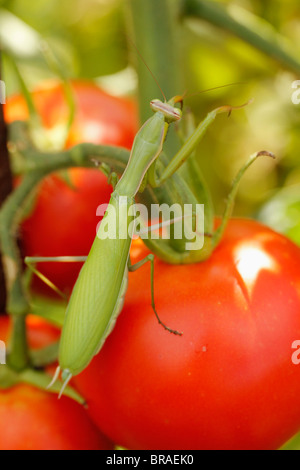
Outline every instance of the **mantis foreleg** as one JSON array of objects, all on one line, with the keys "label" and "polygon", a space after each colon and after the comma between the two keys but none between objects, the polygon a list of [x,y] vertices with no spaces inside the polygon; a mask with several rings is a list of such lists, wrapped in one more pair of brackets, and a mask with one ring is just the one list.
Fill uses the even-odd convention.
[{"label": "mantis foreleg", "polygon": [[51,281],[42,273],[36,268],[36,264],[42,262],[53,262],[76,263],[81,263],[86,261],[87,257],[85,256],[80,257],[78,256],[64,256],[60,257],[26,257],[24,261],[27,267],[44,283],[61,297],[65,300],[67,299],[66,295]]}]

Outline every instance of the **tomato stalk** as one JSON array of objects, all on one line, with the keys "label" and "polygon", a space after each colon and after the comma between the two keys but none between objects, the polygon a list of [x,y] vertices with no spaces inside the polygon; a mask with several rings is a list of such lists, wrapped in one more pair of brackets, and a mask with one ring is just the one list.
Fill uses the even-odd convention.
[{"label": "tomato stalk", "polygon": [[[134,50],[132,55],[138,76],[138,92],[140,115],[140,124],[144,123],[151,115],[149,103],[153,98],[161,94],[160,87],[167,99],[184,91],[181,69],[178,65],[180,61],[180,45],[177,20],[178,12],[178,2],[166,0],[144,0],[141,2],[138,0],[128,0],[129,20],[129,37],[133,39],[135,45],[138,51]],[[172,138],[168,137],[169,145]]]},{"label": "tomato stalk", "polygon": [[297,73],[300,73],[300,63],[291,46],[288,45],[286,39],[271,29],[269,24],[264,22],[259,18],[249,14],[247,11],[240,8],[235,10],[235,15],[227,8],[215,1],[199,0],[185,0],[181,2],[182,9],[181,14],[185,18],[192,17],[207,21],[223,30],[236,36],[274,59],[283,66]]},{"label": "tomato stalk", "polygon": [[[6,53],[6,57],[10,64],[19,83],[23,98],[24,97],[30,118],[29,121],[30,132],[31,138],[37,148],[44,150],[53,148],[53,143],[51,137],[43,124],[41,116],[37,109],[33,98],[14,58]],[[62,147],[65,147],[67,138],[74,120],[76,107],[73,91],[71,86],[64,72],[62,67],[49,47],[46,41],[41,41],[41,51],[50,69],[61,79],[63,92],[68,106],[69,114],[65,129],[61,138],[61,143]]]},{"label": "tomato stalk", "polygon": [[8,359],[8,364],[16,371],[21,371],[25,370],[29,363],[29,356],[27,339],[26,320],[26,315],[12,315],[13,322],[12,335],[10,339],[10,351]]},{"label": "tomato stalk", "polygon": [[[23,266],[17,242],[17,229],[22,217],[22,208],[34,189],[43,178],[54,171],[78,166],[95,167],[95,162],[97,158],[102,162],[106,161],[111,165],[115,164],[115,171],[122,172],[128,159],[128,153],[125,149],[106,147],[100,147],[90,144],[74,147],[68,151],[55,154],[51,153],[42,153],[34,148],[28,139],[27,144],[27,150],[23,150],[27,140],[22,138],[21,142],[16,142],[15,149],[17,153],[22,147],[24,177],[21,183],[11,195],[7,198],[0,211],[0,240],[2,251],[2,258],[5,275],[5,281],[7,292],[7,312],[13,316],[13,331],[8,363],[14,370],[19,371],[25,369],[29,364],[29,357],[25,325],[26,317],[30,310],[30,305],[25,286],[23,272]],[[25,130],[21,135],[26,137]]]},{"label": "tomato stalk", "polygon": [[[7,366],[1,367],[0,387],[8,387],[15,383],[24,382],[45,390],[50,378],[44,373],[35,371],[30,369],[31,364],[41,366],[50,362],[49,357],[53,360],[53,348],[49,348],[47,356],[47,351],[42,351],[42,354],[36,353],[32,357],[28,347],[26,324],[26,317],[30,310],[30,304],[24,284],[23,267],[16,238],[16,233],[18,225],[21,220],[20,209],[36,185],[40,182],[42,178],[57,168],[58,163],[53,154],[54,168],[49,155],[46,155],[44,167],[29,172],[18,187],[6,200],[0,211],[0,239],[7,292],[7,312],[11,314],[13,322],[13,326]],[[80,403],[84,404],[84,399],[69,386],[66,390],[66,394]],[[68,162],[69,166],[80,166],[81,160],[75,150],[69,158]],[[43,158],[36,150],[35,158]],[[62,384],[58,384],[54,391],[58,391]],[[95,163],[90,162],[90,166]]]},{"label": "tomato stalk", "polygon": [[259,157],[263,156],[267,156],[275,159],[275,155],[273,153],[266,151],[260,151],[250,157],[249,161],[241,168],[234,180],[232,184],[232,188],[228,198],[227,204],[225,210],[221,223],[216,231],[215,236],[215,246],[217,246],[221,240],[229,220],[232,215],[235,199],[239,186],[239,184],[243,176],[248,169]]},{"label": "tomato stalk", "polygon": [[17,64],[13,58],[9,54],[5,54],[6,57],[10,64],[19,83],[20,88],[23,96],[26,102],[30,118],[29,123],[32,137],[35,142],[37,146],[44,144],[46,139],[45,130],[43,126],[41,118],[37,110],[34,102],[26,84],[19,69]]},{"label": "tomato stalk", "polygon": [[[0,207],[12,190],[12,175],[10,165],[9,156],[7,148],[7,131],[6,126],[4,120],[3,111],[3,107],[0,102]],[[4,274],[2,265],[1,260],[1,253],[0,256],[0,311],[3,312],[5,311],[6,299],[6,291],[4,279]],[[0,80],[1,78],[1,55],[0,57]]]},{"label": "tomato stalk", "polygon": [[95,162],[103,163],[107,163],[120,173],[122,172],[128,159],[129,152],[124,149],[105,146],[99,146],[91,144],[82,144],[63,152],[51,153],[43,153],[30,147],[25,151],[23,149],[23,155],[25,159],[23,163],[24,177],[21,183],[6,201],[0,212],[0,238],[3,254],[3,261],[6,277],[6,283],[8,294],[7,309],[9,313],[17,315],[26,315],[29,311],[29,303],[23,281],[23,268],[18,247],[16,241],[16,232],[18,225],[21,221],[21,211],[32,192],[41,180],[46,176],[55,171],[75,167],[95,167]]},{"label": "tomato stalk", "polygon": [[[129,20],[129,34],[133,39],[138,51],[132,55],[136,58],[135,63],[138,79],[138,92],[140,111],[140,121],[144,122],[149,118],[150,112],[149,102],[161,92],[168,98],[184,92],[184,83],[181,62],[181,42],[182,30],[180,22],[180,0],[145,0],[141,2],[137,0],[128,0]],[[197,204],[205,204],[206,230],[211,231],[213,227],[213,219],[214,213],[211,196],[199,167],[194,158],[190,158],[178,171],[176,175],[166,181],[159,190],[154,190],[155,198],[161,203],[166,203],[171,206],[175,203],[183,205],[188,203]],[[148,241],[144,241],[155,254],[172,263],[180,263],[181,255],[185,250],[186,239],[177,240],[172,237],[167,242],[161,241],[154,244]],[[168,137],[165,143],[162,159],[163,165],[167,166],[171,159],[178,151],[182,144],[179,133],[174,127],[168,130]],[[187,139],[195,129],[188,116],[183,140]]]}]

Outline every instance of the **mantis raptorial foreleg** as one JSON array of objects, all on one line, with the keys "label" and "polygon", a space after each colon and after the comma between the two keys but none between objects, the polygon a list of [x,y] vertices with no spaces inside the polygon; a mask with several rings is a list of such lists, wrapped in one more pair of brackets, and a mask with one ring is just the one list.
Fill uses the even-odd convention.
[{"label": "mantis raptorial foreleg", "polygon": [[218,114],[225,113],[231,114],[232,110],[237,109],[244,107],[247,103],[239,107],[227,106],[223,106],[212,111],[213,112],[208,113],[204,120],[200,122],[200,123],[192,134],[183,145],[164,170],[162,174],[158,178],[155,172],[155,168],[154,164],[150,169],[149,174],[149,181],[152,187],[156,187],[160,186],[176,172],[187,160],[194,151],[197,146],[205,134],[208,128],[212,123],[215,119]]},{"label": "mantis raptorial foreleg", "polygon": [[118,182],[118,176],[115,172],[111,172],[108,178],[108,184],[111,184],[113,188],[114,191]]},{"label": "mantis raptorial foreleg", "polygon": [[42,273],[36,268],[36,263],[49,262],[53,262],[76,263],[83,263],[87,260],[87,256],[63,256],[59,257],[26,257],[24,261],[26,265],[30,270],[32,272],[43,282],[51,289],[61,297],[66,300],[67,298],[65,294],[50,280]]}]

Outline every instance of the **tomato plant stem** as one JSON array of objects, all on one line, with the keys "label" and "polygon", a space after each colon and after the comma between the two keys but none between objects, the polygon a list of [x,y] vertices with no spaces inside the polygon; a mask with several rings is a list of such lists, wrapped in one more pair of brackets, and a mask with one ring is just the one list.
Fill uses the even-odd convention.
[{"label": "tomato plant stem", "polygon": [[10,351],[8,360],[10,367],[17,371],[21,371],[25,369],[29,362],[28,346],[27,342],[26,323],[26,315],[13,315],[13,323],[12,334],[10,342]]},{"label": "tomato plant stem", "polygon": [[[151,112],[149,104],[154,97],[161,98],[161,94],[160,87],[167,99],[178,94],[184,92],[181,72],[180,59],[180,48],[179,33],[180,27],[178,23],[178,0],[172,0],[128,0],[131,23],[131,28],[128,33],[133,39],[139,52],[134,51],[133,55],[138,77],[138,88],[140,116],[141,123],[143,123],[151,116]],[[176,135],[174,131],[170,130],[170,134],[166,143],[166,153],[175,154],[179,147],[179,143]]]},{"label": "tomato plant stem", "polygon": [[243,176],[248,169],[259,157],[263,156],[267,156],[274,159],[276,157],[270,152],[266,151],[262,151],[252,155],[248,161],[240,170],[233,181],[231,190],[228,197],[227,202],[221,223],[214,235],[214,246],[218,245],[222,238],[225,230],[232,214],[235,200],[239,185]]},{"label": "tomato plant stem", "polygon": [[[0,207],[4,201],[12,190],[12,177],[7,146],[7,131],[6,126],[4,120],[3,111],[3,107],[0,102]],[[0,255],[0,311],[3,312],[5,311],[6,299],[6,291],[4,279],[4,274]],[[1,78],[1,55],[0,57],[0,80]]]},{"label": "tomato plant stem", "polygon": [[26,315],[29,311],[29,303],[23,283],[23,268],[16,240],[16,234],[17,228],[22,219],[22,209],[28,197],[43,178],[49,174],[55,171],[72,167],[95,167],[95,162],[100,160],[99,164],[107,162],[111,166],[113,166],[118,173],[122,172],[128,159],[129,153],[127,150],[113,147],[98,146],[91,144],[83,144],[67,151],[55,154],[51,153],[41,153],[31,148],[24,152],[26,164],[24,168],[25,172],[22,182],[6,201],[0,211],[0,241],[2,249],[2,256],[7,290],[8,294],[7,305],[7,311],[12,314],[17,315]]},{"label": "tomato plant stem", "polygon": [[229,10],[215,1],[199,0],[184,0],[182,3],[182,15],[185,17],[195,17],[206,21],[238,37],[274,59],[285,67],[290,69],[297,73],[300,73],[300,63],[293,51],[292,46],[287,45],[287,40],[271,29],[269,24],[242,9],[236,10],[236,14],[240,13],[240,19]]},{"label": "tomato plant stem", "polygon": [[[149,103],[155,97],[159,97],[163,92],[165,100],[184,93],[185,89],[184,85],[181,48],[183,31],[179,21],[180,15],[180,0],[175,0],[128,0],[131,23],[130,35],[139,50],[132,55],[136,58],[135,63],[138,76],[138,90],[141,122],[145,122],[151,114]],[[205,203],[207,216],[212,226],[212,217],[213,211],[211,198],[197,164],[191,159],[177,171],[176,178],[168,179],[159,190],[159,201],[170,204],[175,203]],[[185,250],[185,240],[177,240],[172,237],[167,243],[153,243],[145,241],[152,250],[164,259],[172,263],[182,262],[182,255]],[[175,127],[169,129],[168,136],[164,146],[163,166],[167,166],[171,160],[181,147],[180,139]],[[212,230],[210,225],[207,230]]]},{"label": "tomato plant stem", "polygon": [[123,149],[110,147],[99,147],[95,145],[84,144],[80,146],[74,147],[68,151],[55,154],[42,154],[30,146],[23,153],[24,160],[27,164],[22,182],[12,194],[7,198],[0,211],[0,239],[7,294],[7,311],[13,316],[13,330],[9,358],[9,365],[16,370],[23,370],[28,365],[29,359],[26,332],[26,316],[29,312],[30,306],[24,283],[23,267],[16,238],[17,228],[22,219],[22,208],[28,197],[42,179],[50,173],[57,170],[77,166],[84,166],[95,167],[96,158],[100,158],[101,162],[108,161],[110,165],[115,165],[117,172],[122,172],[128,159],[129,152]]}]

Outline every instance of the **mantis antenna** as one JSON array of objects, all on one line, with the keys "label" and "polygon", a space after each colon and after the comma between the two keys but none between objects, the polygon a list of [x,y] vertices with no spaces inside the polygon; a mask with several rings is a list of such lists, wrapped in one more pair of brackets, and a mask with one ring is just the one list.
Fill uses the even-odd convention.
[{"label": "mantis antenna", "polygon": [[165,102],[167,102],[167,100],[166,96],[159,83],[158,80],[146,62],[136,45],[130,37],[126,35],[126,36],[128,40],[132,45],[135,49],[139,57],[142,61],[146,67],[160,90]]}]

